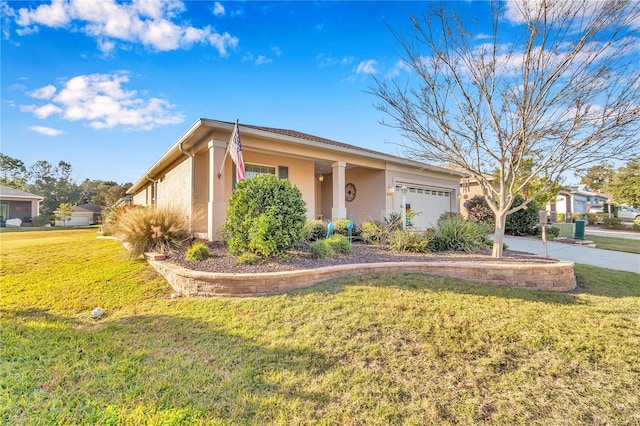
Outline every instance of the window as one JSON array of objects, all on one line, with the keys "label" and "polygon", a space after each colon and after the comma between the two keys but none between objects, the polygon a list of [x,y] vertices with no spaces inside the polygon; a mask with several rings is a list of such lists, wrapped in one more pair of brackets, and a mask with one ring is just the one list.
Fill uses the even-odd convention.
[{"label": "window", "polygon": [[249,164],[245,164],[245,172],[247,178],[263,174],[269,174],[276,175],[276,169],[275,167],[259,165]]}]

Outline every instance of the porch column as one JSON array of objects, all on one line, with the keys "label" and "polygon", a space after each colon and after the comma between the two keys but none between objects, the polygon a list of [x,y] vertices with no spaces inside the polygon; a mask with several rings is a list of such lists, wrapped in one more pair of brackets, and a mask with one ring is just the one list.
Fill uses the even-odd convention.
[{"label": "porch column", "polygon": [[223,223],[226,217],[225,183],[229,174],[228,170],[223,170],[222,176],[218,179],[218,173],[220,170],[225,155],[226,147],[225,142],[211,140],[208,144],[209,164],[208,176],[209,182],[209,190],[207,208],[207,238],[210,242],[219,240],[217,233],[218,229]]},{"label": "porch column", "polygon": [[346,219],[345,184],[345,173],[346,163],[339,161],[332,163],[333,191],[332,219]]}]

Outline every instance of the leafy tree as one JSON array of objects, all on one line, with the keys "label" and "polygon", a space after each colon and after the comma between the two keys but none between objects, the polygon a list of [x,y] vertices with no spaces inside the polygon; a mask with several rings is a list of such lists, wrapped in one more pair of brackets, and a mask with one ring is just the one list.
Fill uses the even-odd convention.
[{"label": "leafy tree", "polygon": [[611,194],[616,202],[620,203],[624,203],[640,209],[640,156],[637,156],[628,161],[624,167],[619,168],[610,185],[611,190]]},{"label": "leafy tree", "polygon": [[[454,2],[444,2],[423,15],[411,17],[411,29],[405,33],[394,32],[403,52],[402,63],[411,71],[405,81],[376,79],[376,86],[370,90],[379,100],[377,107],[391,119],[384,124],[399,129],[408,141],[405,147],[409,156],[418,160],[456,166],[477,180],[495,217],[494,257],[502,257],[506,216],[521,209],[553,186],[564,173],[593,163],[621,157],[639,149],[636,140],[640,125],[640,84],[640,72],[635,51],[638,41],[640,3],[626,0],[599,2],[514,0],[509,2],[493,1],[476,5],[477,13],[467,21],[453,12]],[[522,194],[528,185],[528,196],[521,205],[514,205],[515,194]],[[490,31],[474,27],[475,22],[490,22]],[[485,175],[496,169],[498,178],[494,181]],[[531,184],[539,178],[541,186],[532,191]],[[522,173],[529,159],[533,165],[528,172]]]},{"label": "leafy tree", "polygon": [[72,205],[69,203],[61,203],[55,211],[55,219],[63,222],[63,226],[65,226],[66,222],[67,221],[71,219],[72,211]]},{"label": "leafy tree", "polygon": [[610,186],[613,181],[615,173],[613,166],[610,163],[607,162],[592,166],[584,170],[579,171],[575,173],[575,177],[581,177],[580,184],[586,184],[590,191],[599,192],[609,192]]},{"label": "leafy tree", "polygon": [[73,203],[77,198],[77,185],[71,180],[72,169],[71,164],[61,161],[55,167],[46,161],[38,161],[28,169],[33,183],[29,186],[29,191],[44,197],[40,205],[40,214],[44,216],[50,216],[57,207],[62,203]]},{"label": "leafy tree", "polygon": [[28,176],[26,167],[22,161],[0,153],[0,172],[3,176],[0,176],[0,184],[6,186],[22,190],[26,190],[27,186],[27,178]]}]

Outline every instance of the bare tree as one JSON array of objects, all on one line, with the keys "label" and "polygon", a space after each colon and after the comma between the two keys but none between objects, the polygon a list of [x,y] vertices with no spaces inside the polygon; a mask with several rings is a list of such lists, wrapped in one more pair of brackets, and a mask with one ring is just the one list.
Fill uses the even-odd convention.
[{"label": "bare tree", "polygon": [[[640,37],[640,2],[613,0],[607,1],[515,0],[507,2],[474,3],[478,9],[476,15],[485,13],[490,23],[490,33],[479,31],[473,24],[469,25],[452,11],[452,3],[445,3],[420,17],[411,17],[412,29],[408,32],[393,31],[401,47],[404,66],[411,70],[406,81],[377,79],[371,92],[380,99],[376,106],[393,119],[382,123],[399,129],[409,142],[405,146],[409,155],[420,160],[452,165],[465,171],[478,181],[496,219],[493,257],[501,258],[506,216],[519,209],[560,180],[563,173],[594,162],[629,156],[630,151],[637,150],[640,118]],[[523,205],[512,208],[513,198],[536,179],[547,183],[529,196]],[[522,167],[534,164],[523,176]],[[493,182],[487,175],[498,176]]]}]

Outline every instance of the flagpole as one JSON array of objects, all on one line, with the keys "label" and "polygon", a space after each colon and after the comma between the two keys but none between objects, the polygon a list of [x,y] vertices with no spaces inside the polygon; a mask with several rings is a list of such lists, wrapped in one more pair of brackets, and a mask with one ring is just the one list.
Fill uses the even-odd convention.
[{"label": "flagpole", "polygon": [[238,131],[238,125],[239,119],[237,119],[234,128],[232,132],[231,138],[227,146],[220,170],[217,175],[218,179],[220,179],[221,178],[225,163],[229,150],[229,148],[231,144],[231,139],[232,139],[235,132]]}]

